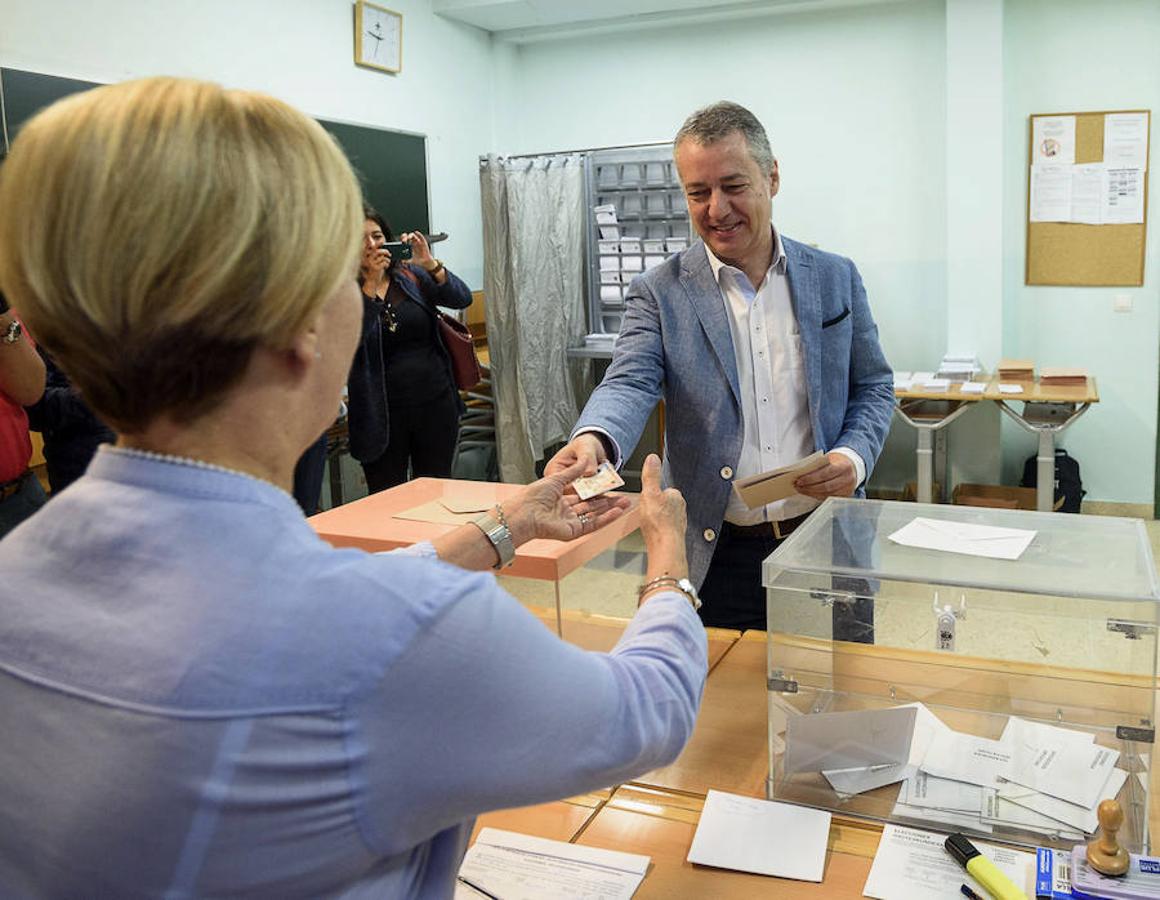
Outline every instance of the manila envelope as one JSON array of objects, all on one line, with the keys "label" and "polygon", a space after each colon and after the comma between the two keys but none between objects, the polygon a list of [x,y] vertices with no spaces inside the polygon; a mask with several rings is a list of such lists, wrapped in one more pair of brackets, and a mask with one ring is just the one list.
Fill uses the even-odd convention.
[{"label": "manila envelope", "polygon": [[787,720],[784,774],[899,764],[908,760],[917,711],[914,705],[883,709],[811,714],[793,717]]},{"label": "manila envelope", "polygon": [[734,481],[733,487],[739,498],[752,510],[773,502],[795,495],[794,481],[803,475],[821,468],[827,464],[826,455],[821,451],[817,451],[809,456],[799,461],[783,467]]}]

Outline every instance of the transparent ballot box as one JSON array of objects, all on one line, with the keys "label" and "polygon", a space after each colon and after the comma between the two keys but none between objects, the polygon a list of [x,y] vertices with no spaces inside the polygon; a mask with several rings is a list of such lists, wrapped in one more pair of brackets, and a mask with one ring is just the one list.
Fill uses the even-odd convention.
[{"label": "transparent ballot box", "polygon": [[769,777],[768,797],[868,818],[1034,846],[1072,846],[1096,830],[1096,807],[1103,798],[1118,798],[1125,817],[1118,840],[1133,853],[1148,853],[1153,755],[1158,583],[1147,533],[1139,520],[1011,510],[830,498],[766,560]]}]

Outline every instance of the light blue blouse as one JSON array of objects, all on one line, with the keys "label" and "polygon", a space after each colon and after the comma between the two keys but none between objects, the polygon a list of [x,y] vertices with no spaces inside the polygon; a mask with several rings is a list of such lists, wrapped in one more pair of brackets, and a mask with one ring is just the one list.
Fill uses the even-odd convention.
[{"label": "light blue blouse", "polygon": [[86,475],[0,543],[0,895],[5,898],[158,897],[449,897],[474,816],[484,811],[545,801],[621,782],[674,760],[691,732],[706,675],[707,649],[703,627],[683,595],[659,594],[641,609],[612,653],[589,653],[560,641],[483,573],[468,573],[435,559],[429,544],[412,555],[336,550],[317,538],[288,494],[247,476],[102,448]]}]

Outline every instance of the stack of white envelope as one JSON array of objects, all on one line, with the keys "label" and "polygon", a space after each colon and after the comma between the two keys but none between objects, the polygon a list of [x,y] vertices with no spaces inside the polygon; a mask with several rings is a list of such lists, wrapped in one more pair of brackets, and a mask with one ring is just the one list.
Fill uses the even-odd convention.
[{"label": "stack of white envelope", "polygon": [[1010,716],[998,741],[954,731],[922,704],[908,704],[916,710],[908,758],[893,765],[875,765],[822,772],[838,795],[852,795],[901,781],[892,817],[990,833],[998,826],[1070,840],[1082,840],[1098,828],[1096,808],[1103,799],[1117,797],[1129,774],[1117,765],[1121,752],[1097,743],[1093,734]]}]

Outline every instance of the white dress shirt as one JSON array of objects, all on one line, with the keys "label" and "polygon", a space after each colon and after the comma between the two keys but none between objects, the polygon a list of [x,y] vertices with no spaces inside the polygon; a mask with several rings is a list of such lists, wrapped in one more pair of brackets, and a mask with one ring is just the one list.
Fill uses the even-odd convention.
[{"label": "white dress shirt", "polygon": [[[735,480],[794,463],[814,452],[815,445],[809,413],[804,357],[798,324],[793,309],[786,269],[786,258],[779,233],[774,228],[774,259],[756,291],[743,271],[719,260],[706,245],[709,262],[716,278],[729,320],[740,390],[743,425],[743,445],[734,476]],[[798,494],[750,511],[734,492],[725,511],[725,520],[743,526],[798,517],[819,505],[817,500]],[[846,447],[833,448],[853,459],[859,483],[865,478],[865,465],[858,454]]]}]

